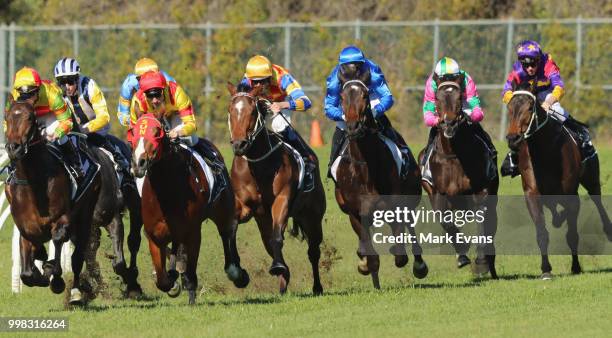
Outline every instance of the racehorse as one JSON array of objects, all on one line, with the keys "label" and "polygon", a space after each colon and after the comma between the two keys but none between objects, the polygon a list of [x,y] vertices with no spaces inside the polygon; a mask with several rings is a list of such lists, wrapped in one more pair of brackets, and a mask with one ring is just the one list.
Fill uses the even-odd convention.
[{"label": "racehorse", "polygon": [[[436,95],[436,109],[443,119],[435,130],[435,136],[430,154],[426,154],[426,148],[419,153],[419,163],[423,163],[423,156],[429,156],[425,169],[430,171],[432,182],[422,179],[422,186],[428,194],[434,210],[451,210],[455,209],[470,210],[477,208],[484,212],[484,221],[480,228],[480,235],[495,237],[497,225],[497,195],[499,184],[496,160],[490,161],[490,155],[496,149],[488,149],[487,143],[476,132],[477,125],[468,123],[467,117],[462,108],[462,95],[461,84],[465,80],[461,77],[453,81],[439,81]],[[491,273],[492,278],[497,279],[495,267],[495,249],[493,243],[478,243],[477,248],[478,254],[473,270],[478,274]],[[470,244],[461,244],[454,240],[453,244],[457,253],[457,264],[459,268],[471,264],[467,254]],[[443,229],[455,239],[460,231],[454,223],[442,222]]]},{"label": "racehorse", "polygon": [[[10,97],[11,106],[5,116],[7,127],[6,138],[7,142],[6,149],[12,164],[15,168],[14,174],[5,188],[5,193],[9,202],[13,219],[20,232],[21,279],[26,286],[49,286],[53,293],[60,294],[65,288],[60,262],[61,248],[64,242],[71,240],[76,245],[71,260],[74,276],[70,299],[70,304],[83,304],[83,299],[80,290],[80,276],[89,239],[94,207],[101,191],[101,178],[98,174],[74,205],[71,200],[71,183],[67,172],[58,158],[53,155],[41,135],[34,108],[30,102],[15,101]],[[55,257],[47,262],[47,253],[43,244],[52,239],[55,247]],[[42,273],[34,264],[35,259],[45,261]]]},{"label": "racehorse", "polygon": [[[575,274],[582,273],[578,257],[578,247],[579,235],[577,229],[577,220],[581,202],[577,196],[579,184],[584,187],[597,207],[608,240],[612,241],[612,224],[601,202],[601,192],[599,162],[598,155],[582,163],[579,147],[566,129],[543,109],[537,101],[534,86],[528,82],[520,84],[513,84],[513,95],[508,104],[509,123],[506,137],[509,148],[518,153],[520,173],[528,211],[535,224],[537,240],[541,255],[541,279],[552,279],[552,268],[548,258],[549,236],[545,226],[543,206],[551,210],[553,226],[558,227],[566,220],[568,227],[566,238],[572,257],[571,271]],[[561,205],[565,211],[557,212],[557,205]],[[566,195],[562,199],[559,195]]]},{"label": "racehorse", "polygon": [[[181,286],[177,281],[179,274],[175,269],[177,253],[179,246],[186,256],[186,268],[182,279],[183,285],[189,294],[189,304],[195,304],[197,281],[196,272],[201,240],[201,225],[204,220],[210,219],[216,224],[223,243],[225,258],[225,271],[236,287],[243,288],[249,284],[249,275],[240,265],[240,259],[236,245],[236,237],[237,223],[234,217],[234,193],[230,187],[226,187],[215,200],[211,200],[212,188],[202,167],[198,165],[191,150],[168,137],[167,133],[168,127],[161,117],[148,113],[140,116],[134,126],[128,133],[128,139],[132,147],[133,170],[136,177],[145,178],[142,189],[142,213],[145,230],[148,236],[150,251],[156,274],[156,287],[174,298],[180,294]],[[167,245],[172,242],[170,257],[170,271],[166,270]],[[224,175],[228,176],[225,168]]]},{"label": "racehorse", "polygon": [[268,253],[273,258],[269,273],[279,277],[279,289],[281,294],[286,292],[290,279],[290,271],[284,260],[282,252],[284,233],[290,216],[293,220],[293,234],[297,235],[300,229],[308,243],[308,256],[313,270],[313,294],[317,295],[323,292],[319,274],[320,245],[322,241],[322,219],[326,209],[325,195],[318,168],[318,160],[315,155],[311,160],[317,165],[313,190],[306,192],[299,189],[300,171],[292,150],[286,147],[279,138],[270,132],[265,125],[265,120],[268,109],[265,100],[259,96],[261,92],[259,86],[248,91],[240,85],[238,89],[229,82],[227,87],[232,97],[228,109],[228,120],[234,157],[231,172],[232,184],[236,193],[236,211],[238,222],[243,223],[254,217],[259,228],[262,240]]},{"label": "racehorse", "polygon": [[[360,216],[364,196],[396,195],[410,195],[410,200],[405,206],[413,210],[419,203],[421,198],[420,173],[417,167],[403,178],[401,177],[392,154],[380,136],[370,105],[368,87],[370,76],[369,71],[360,72],[350,67],[347,72],[340,72],[342,107],[345,114],[347,144],[345,153],[341,155],[336,174],[335,196],[341,210],[348,215],[352,226],[359,239],[359,247],[357,254],[359,258],[358,271],[364,275],[371,274],[373,285],[376,289],[380,288],[378,273],[380,262],[379,256],[374,249],[367,225],[362,223]],[[422,249],[416,241],[412,245],[412,251],[414,256],[413,273],[417,278],[425,278],[428,272],[428,268],[421,255]],[[397,245],[392,249],[397,267],[404,267],[409,261],[404,245]],[[395,235],[401,234],[403,227],[399,224],[390,224]],[[415,236],[414,227],[407,226],[411,235]]]}]

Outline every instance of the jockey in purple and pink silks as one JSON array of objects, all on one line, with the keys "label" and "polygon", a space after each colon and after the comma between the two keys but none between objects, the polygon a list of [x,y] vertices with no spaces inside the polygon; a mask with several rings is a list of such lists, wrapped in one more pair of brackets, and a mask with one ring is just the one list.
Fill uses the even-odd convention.
[{"label": "jockey in purple and pink silks", "polygon": [[[482,121],[484,117],[484,113],[480,105],[480,101],[475,83],[472,77],[466,72],[460,68],[458,64],[454,59],[447,57],[443,57],[436,65],[434,71],[426,81],[424,98],[423,99],[423,116],[425,124],[431,128],[425,154],[422,164],[423,166],[428,160],[436,132],[435,128],[441,121],[435,106],[436,94],[438,87],[438,82],[451,81],[455,81],[459,78],[462,78],[461,82],[462,96],[462,110],[474,127],[474,132],[484,141],[492,156],[496,155],[495,148],[488,134],[482,128],[478,122]],[[429,177],[423,177],[426,181]]]},{"label": "jockey in purple and pink silks", "polygon": [[[502,101],[507,105],[513,94],[513,86],[527,81],[535,84],[537,100],[545,111],[552,117],[574,132],[579,138],[582,155],[585,160],[594,156],[596,152],[591,143],[588,129],[582,124],[573,119],[565,109],[559,103],[565,92],[564,83],[560,74],[560,70],[550,54],[544,53],[537,42],[530,40],[526,40],[519,43],[517,47],[517,60],[507,78],[503,91]],[[501,170],[502,176],[518,176],[518,156],[511,150],[503,162]]]}]

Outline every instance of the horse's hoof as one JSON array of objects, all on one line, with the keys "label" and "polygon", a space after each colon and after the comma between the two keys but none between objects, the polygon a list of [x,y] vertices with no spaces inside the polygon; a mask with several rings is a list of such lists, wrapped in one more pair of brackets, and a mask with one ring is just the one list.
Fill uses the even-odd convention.
[{"label": "horse's hoof", "polygon": [[360,259],[359,263],[358,261],[357,269],[359,273],[365,276],[370,274],[369,267],[368,269],[367,262],[367,258],[363,257],[365,258]]},{"label": "horse's hoof", "polygon": [[421,279],[425,278],[428,274],[428,267],[424,260],[420,262],[415,261],[413,264],[413,274],[417,279]]},{"label": "horse's hoof", "polygon": [[580,265],[576,265],[578,266],[572,266],[571,270],[572,274],[580,274],[582,273],[582,269],[581,269]]},{"label": "horse's hoof", "polygon": [[58,294],[62,293],[65,289],[65,283],[62,277],[58,277],[52,277],[50,284],[50,288],[53,293]]},{"label": "horse's hoof", "polygon": [[182,290],[181,284],[177,281],[175,281],[173,286],[168,292],[167,290],[167,295],[172,298],[175,298],[179,296]]},{"label": "horse's hoof", "polygon": [[287,277],[286,279],[284,275],[283,275],[279,275],[279,291],[281,295],[284,295],[286,292],[288,287],[289,281]]},{"label": "horse's hoof", "polygon": [[471,262],[471,260],[465,255],[458,255],[457,258],[457,266],[458,268],[462,268],[470,264]]},{"label": "horse's hoof", "polygon": [[472,265],[472,273],[476,276],[481,277],[488,273],[489,271],[489,265],[486,259],[484,258],[476,258],[475,262]]},{"label": "horse's hoof", "polygon": [[401,268],[407,265],[409,261],[409,260],[407,255],[398,255],[396,256],[395,257],[395,264],[397,268]]},{"label": "horse's hoof", "polygon": [[134,285],[128,286],[127,292],[126,293],[126,297],[130,299],[136,299],[142,297],[143,293],[143,292],[140,285],[137,283]]},{"label": "horse's hoof", "polygon": [[72,288],[70,292],[70,296],[69,303],[71,305],[75,305],[79,306],[84,304],[82,292],[77,288]]},{"label": "horse's hoof", "polygon": [[189,290],[188,292],[189,294],[189,298],[188,303],[191,307],[192,306],[196,304],[196,295],[195,290]]},{"label": "horse's hoof", "polygon": [[319,296],[323,294],[323,289],[322,285],[318,284],[313,286],[313,295],[315,296]]},{"label": "horse's hoof", "polygon": [[552,280],[553,278],[553,274],[550,272],[544,272],[541,276],[541,280]]},{"label": "horse's hoof", "polygon": [[240,288],[245,288],[250,282],[250,278],[248,273],[245,269],[241,269],[241,273],[239,278],[233,281],[235,287]]},{"label": "horse's hoof", "polygon": [[269,270],[270,275],[279,276],[287,272],[287,268],[284,264],[280,262],[275,262],[277,263],[273,263]]}]

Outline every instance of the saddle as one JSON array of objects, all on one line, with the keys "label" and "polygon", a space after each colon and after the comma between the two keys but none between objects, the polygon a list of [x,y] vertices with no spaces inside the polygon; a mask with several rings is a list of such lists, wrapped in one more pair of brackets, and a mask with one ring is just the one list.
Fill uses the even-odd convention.
[{"label": "saddle", "polygon": [[67,164],[60,149],[50,142],[46,145],[52,156],[58,159],[65,169],[70,179],[72,187],[71,192],[71,199],[73,203],[77,203],[90,186],[93,181],[98,174],[100,169],[100,164],[95,161],[88,148],[85,141],[81,138],[77,138],[77,147],[82,169],[85,175],[81,181],[78,181],[75,169]]},{"label": "saddle", "polygon": [[191,158],[192,160],[189,166],[189,170],[192,175],[200,185],[200,191],[204,192],[201,183],[195,174],[194,167],[195,165],[199,165],[204,172],[210,187],[209,203],[215,202],[223,191],[228,187],[229,179],[225,165],[219,158],[219,154],[214,149],[211,145],[209,145],[207,140],[200,138],[198,143],[195,147],[190,147],[184,143],[180,143],[179,146],[191,153]]}]

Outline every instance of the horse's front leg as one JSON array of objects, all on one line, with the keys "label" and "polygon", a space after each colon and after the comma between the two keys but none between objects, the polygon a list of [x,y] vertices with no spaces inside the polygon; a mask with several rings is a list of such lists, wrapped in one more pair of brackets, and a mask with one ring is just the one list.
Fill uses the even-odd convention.
[{"label": "horse's front leg", "polygon": [[41,287],[45,287],[49,286],[49,280],[48,276],[44,276],[40,271],[35,265],[33,256],[35,251],[38,251],[34,244],[21,235],[20,238],[20,250],[21,268],[20,277],[22,281],[26,286],[33,287],[37,286]]},{"label": "horse's front leg", "polygon": [[142,294],[142,290],[137,281],[139,273],[137,266],[137,257],[141,242],[141,231],[143,223],[141,212],[141,200],[135,187],[127,186],[123,191],[127,207],[129,211],[130,219],[130,228],[127,240],[128,248],[130,252],[129,275],[129,280],[132,282],[127,285],[127,293],[128,297],[138,296]]},{"label": "horse's front leg", "polygon": [[[453,240],[452,245],[457,255],[457,267],[462,268],[470,264],[472,262],[467,255],[469,250],[469,244],[457,243],[454,239],[458,238],[457,236],[460,231],[455,224],[442,221],[441,224],[442,227],[445,231]],[[444,212],[446,210],[452,209],[452,207],[449,203],[448,199],[446,196],[439,193],[434,193],[430,198],[433,210]]]},{"label": "horse's front leg", "polygon": [[541,253],[541,263],[542,279],[547,280],[552,278],[552,268],[549,261],[548,256],[549,234],[546,228],[543,210],[543,206],[540,199],[541,197],[537,192],[526,191],[526,202],[528,210],[536,228],[536,237],[538,246]]},{"label": "horse's front leg", "polygon": [[284,260],[282,252],[284,237],[284,232],[286,228],[288,220],[289,198],[290,194],[286,191],[277,196],[272,205],[271,211],[272,217],[272,231],[271,238],[269,239],[272,252],[273,261],[269,271],[273,275],[279,276],[280,288],[280,292],[284,293],[288,287],[290,276],[289,269]]},{"label": "horse's front leg", "polygon": [[368,229],[363,224],[359,218],[353,214],[349,214],[349,218],[354,231],[359,235],[359,246],[357,254],[360,259],[358,266],[358,270],[361,274],[366,275],[370,274],[371,276],[374,288],[380,289],[380,283],[378,274],[380,263],[379,257],[373,246]]},{"label": "horse's front leg", "polygon": [[572,257],[572,261],[571,270],[573,274],[580,274],[582,271],[579,261],[578,256],[578,251],[579,235],[577,229],[577,224],[580,207],[580,200],[578,196],[571,196],[569,203],[566,203],[564,207],[567,212],[567,223],[568,227],[566,235],[566,239],[567,243],[570,248]]}]

